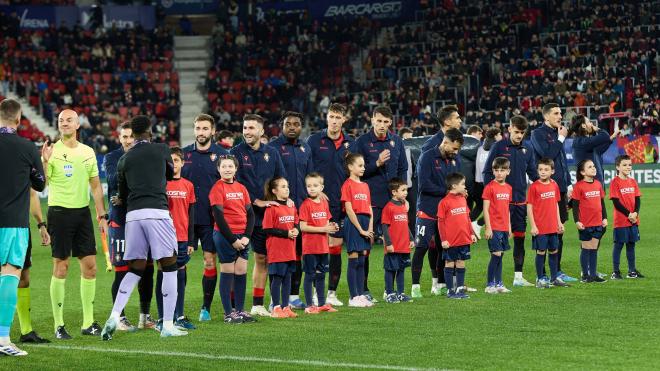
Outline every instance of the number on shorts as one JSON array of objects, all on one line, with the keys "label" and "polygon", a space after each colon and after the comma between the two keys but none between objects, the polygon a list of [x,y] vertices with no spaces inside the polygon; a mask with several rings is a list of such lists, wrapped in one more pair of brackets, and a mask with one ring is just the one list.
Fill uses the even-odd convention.
[{"label": "number on shorts", "polygon": [[418,225],[416,226],[417,232],[417,234],[423,236],[425,235],[425,232],[426,226]]},{"label": "number on shorts", "polygon": [[123,253],[125,252],[125,240],[121,240],[117,239],[115,242],[117,246],[116,251]]}]

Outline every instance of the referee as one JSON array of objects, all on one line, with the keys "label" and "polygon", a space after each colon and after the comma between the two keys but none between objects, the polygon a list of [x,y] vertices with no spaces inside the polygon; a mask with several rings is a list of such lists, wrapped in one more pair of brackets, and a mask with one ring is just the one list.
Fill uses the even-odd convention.
[{"label": "referee", "polygon": [[94,320],[93,310],[96,284],[96,244],[89,207],[89,186],[91,188],[96,208],[96,217],[101,233],[107,233],[108,225],[96,156],[92,148],[79,142],[75,136],[80,126],[78,116],[74,110],[66,109],[58,115],[58,127],[61,139],[53,144],[45,143],[42,152],[42,160],[49,188],[48,197],[48,230],[51,236],[51,242],[53,262],[53,274],[50,287],[51,301],[54,320],[55,335],[56,339],[72,339],[64,327],[63,315],[65,292],[65,283],[71,255],[79,259],[81,275],[80,285],[83,319],[81,331],[82,335],[100,336],[101,328]]},{"label": "referee", "polygon": [[39,155],[34,144],[16,135],[16,129],[21,117],[21,108],[19,103],[10,99],[5,99],[0,104],[0,158],[9,160],[3,164],[3,175],[0,179],[0,335],[0,355],[17,356],[24,356],[28,354],[11,343],[9,336],[17,301],[17,291],[28,245],[29,233],[30,187],[40,191],[44,189],[45,183],[42,166],[39,160]]}]

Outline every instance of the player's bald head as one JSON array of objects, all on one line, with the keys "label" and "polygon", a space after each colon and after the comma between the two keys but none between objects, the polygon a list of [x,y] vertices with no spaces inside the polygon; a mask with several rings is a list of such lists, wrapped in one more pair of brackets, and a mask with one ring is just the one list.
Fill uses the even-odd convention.
[{"label": "player's bald head", "polygon": [[73,136],[76,132],[80,126],[78,116],[76,112],[70,109],[64,109],[58,116],[58,128],[61,134],[65,137]]}]

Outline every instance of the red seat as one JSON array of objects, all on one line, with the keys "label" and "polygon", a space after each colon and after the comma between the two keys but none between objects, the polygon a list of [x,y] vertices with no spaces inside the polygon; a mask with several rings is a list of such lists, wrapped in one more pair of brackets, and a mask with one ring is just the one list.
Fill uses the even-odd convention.
[{"label": "red seat", "polygon": [[103,82],[106,83],[110,83],[112,80],[112,74],[108,73],[104,73],[102,76],[103,78]]},{"label": "red seat", "polygon": [[92,73],[92,81],[95,83],[100,83],[101,81],[101,75],[98,73]]},{"label": "red seat", "polygon": [[128,108],[123,106],[121,107],[119,107],[118,112],[121,118],[124,119],[124,120],[128,118]]}]

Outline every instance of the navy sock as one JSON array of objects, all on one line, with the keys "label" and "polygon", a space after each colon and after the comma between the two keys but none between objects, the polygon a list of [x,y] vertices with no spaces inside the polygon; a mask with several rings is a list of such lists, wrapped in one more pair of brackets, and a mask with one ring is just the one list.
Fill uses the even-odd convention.
[{"label": "navy sock", "polygon": [[368,285],[369,265],[369,256],[367,255],[362,257],[364,262],[363,265],[364,277],[363,288],[363,292],[368,292],[369,290]]},{"label": "navy sock", "polygon": [[318,302],[318,306],[322,306],[326,304],[325,288],[325,273],[317,273],[319,272],[315,273],[315,280],[314,282],[317,294]]},{"label": "navy sock", "polygon": [[234,274],[234,287],[233,285],[234,293],[234,301],[235,309],[240,312],[244,310],[246,291],[246,284],[247,280],[246,278],[246,274],[242,274],[240,275]]},{"label": "navy sock", "polygon": [[628,263],[628,271],[631,272],[636,271],[636,267],[635,248],[635,243],[627,243],[626,246],[626,255]]},{"label": "navy sock", "polygon": [[291,291],[292,273],[287,273],[284,277],[282,283],[282,308],[289,306],[289,297],[291,293]]},{"label": "navy sock", "polygon": [[385,289],[387,294],[389,294],[393,293],[394,289],[394,277],[395,271],[386,270],[384,271]]},{"label": "navy sock", "polygon": [[356,285],[357,295],[362,295],[364,292],[364,288],[366,283],[365,274],[365,256],[362,255],[358,257],[358,261],[356,273]]},{"label": "navy sock", "polygon": [[404,269],[399,269],[395,274],[397,289],[397,293],[399,294],[403,294],[405,289],[405,278]]},{"label": "navy sock", "polygon": [[464,286],[465,276],[466,268],[457,268],[455,269],[456,277],[456,281],[457,287],[461,287]]},{"label": "navy sock", "polygon": [[535,263],[537,275],[537,278],[540,279],[542,278],[544,274],[545,256],[546,255],[536,254]]},{"label": "navy sock", "polygon": [[621,243],[614,242],[613,249],[612,257],[613,269],[615,271],[620,271],[620,261],[621,253],[624,245],[625,244]]},{"label": "navy sock", "polygon": [[272,275],[270,276],[271,286],[270,288],[271,292],[271,297],[273,302],[273,306],[279,306],[280,304],[281,288],[282,286],[283,276]]},{"label": "navy sock", "polygon": [[349,287],[350,297],[351,298],[358,296],[358,291],[356,285],[356,276],[357,272],[358,258],[349,258],[347,268],[347,282]]},{"label": "navy sock", "polygon": [[221,272],[220,274],[219,293],[223,307],[225,315],[230,314],[233,310],[231,303],[231,289],[233,284],[234,278],[234,273],[225,273]]},{"label": "navy sock", "polygon": [[444,270],[444,276],[447,287],[449,293],[453,293],[453,274],[454,268],[445,267]]},{"label": "navy sock", "polygon": [[177,300],[175,310],[175,314],[174,318],[177,319],[180,317],[184,316],[185,294],[186,287],[187,281],[187,272],[185,267],[182,269],[177,270]]},{"label": "navy sock", "polygon": [[590,274],[593,278],[597,276],[597,254],[598,250],[594,249],[595,250],[590,250],[589,261],[589,266]]},{"label": "navy sock", "polygon": [[555,252],[557,253],[550,253],[549,258],[549,264],[551,275],[551,281],[553,281],[557,278],[558,274],[558,268],[559,252]]},{"label": "navy sock", "polygon": [[495,283],[496,279],[495,278],[495,272],[497,268],[497,264],[498,264],[496,255],[491,254],[490,259],[487,270],[487,285],[490,286]]},{"label": "navy sock", "polygon": [[502,271],[503,255],[501,255],[496,257],[497,261],[497,266],[495,272],[495,283],[497,284],[501,284],[502,282]]},{"label": "navy sock", "polygon": [[587,249],[582,248],[581,250],[580,257],[580,262],[583,276],[589,276],[589,268],[588,270],[589,264],[589,254]]},{"label": "navy sock", "polygon": [[303,290],[305,297],[305,302],[308,307],[313,305],[313,299],[312,301],[313,291],[313,284],[315,280],[315,273],[305,273],[304,277],[303,286]]},{"label": "navy sock", "polygon": [[156,299],[158,314],[158,318],[161,319],[163,318],[163,301],[162,290],[163,274],[162,270],[158,270],[157,273],[156,287],[155,290]]}]

